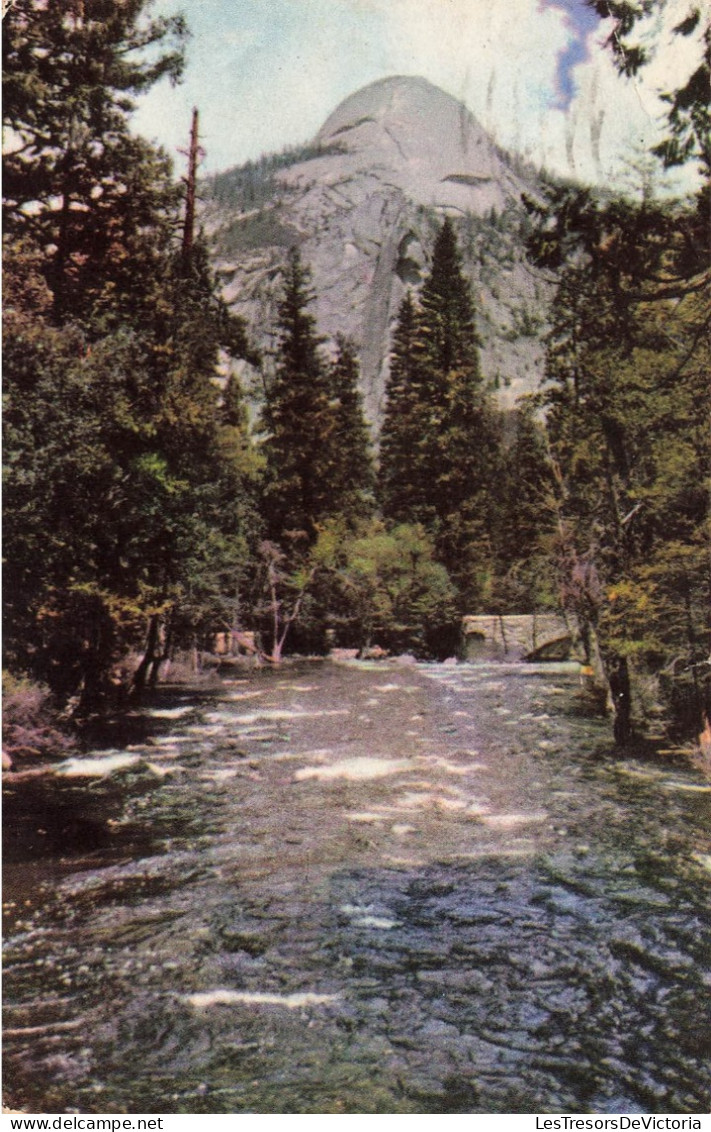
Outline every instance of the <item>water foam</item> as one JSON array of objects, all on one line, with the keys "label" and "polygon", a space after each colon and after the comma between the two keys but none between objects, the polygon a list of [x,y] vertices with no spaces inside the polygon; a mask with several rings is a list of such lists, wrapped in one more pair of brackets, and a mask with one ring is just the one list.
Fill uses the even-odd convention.
[{"label": "water foam", "polygon": [[360,781],[380,778],[412,770],[412,764],[407,760],[392,760],[364,757],[350,758],[335,764],[318,767],[314,766],[306,767],[296,772],[295,779],[301,781],[314,778],[322,780],[343,779],[354,781]]},{"label": "water foam", "polygon": [[320,994],[305,992],[286,995],[264,992],[245,992],[226,989],[217,989],[212,991],[198,992],[184,996],[184,1000],[196,1009],[205,1009],[213,1006],[232,1005],[273,1005],[292,1010],[312,1006],[332,1004],[339,1000],[340,994]]},{"label": "water foam", "polygon": [[67,777],[106,777],[118,771],[145,764],[141,756],[136,754],[113,753],[102,756],[82,758],[78,757],[67,760],[56,767],[55,773]]}]

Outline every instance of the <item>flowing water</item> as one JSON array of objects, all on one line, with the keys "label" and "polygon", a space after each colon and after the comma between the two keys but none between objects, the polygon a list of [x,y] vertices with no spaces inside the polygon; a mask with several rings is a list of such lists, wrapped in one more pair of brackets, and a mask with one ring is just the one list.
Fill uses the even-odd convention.
[{"label": "flowing water", "polygon": [[388,664],[313,665],[233,679],[210,691],[168,690],[143,719],[151,733],[127,748],[96,751],[6,790],[5,1086],[8,1103],[32,1112],[289,1113],[704,1113],[711,1099],[708,916],[711,890],[710,787],[696,772],[669,758],[621,758],[609,744],[607,724],[583,713],[573,667],[512,665],[404,666]]}]

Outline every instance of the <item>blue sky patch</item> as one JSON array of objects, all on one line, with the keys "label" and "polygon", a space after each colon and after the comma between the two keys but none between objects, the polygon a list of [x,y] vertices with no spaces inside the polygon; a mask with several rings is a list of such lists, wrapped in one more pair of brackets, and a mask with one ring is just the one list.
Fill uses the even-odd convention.
[{"label": "blue sky patch", "polygon": [[599,15],[582,0],[540,0],[540,6],[542,10],[551,8],[560,10],[566,15],[565,23],[569,33],[568,45],[558,53],[555,82],[556,86],[555,107],[564,110],[568,108],[576,93],[574,74],[575,67],[589,59],[589,34],[596,30],[600,23]]}]

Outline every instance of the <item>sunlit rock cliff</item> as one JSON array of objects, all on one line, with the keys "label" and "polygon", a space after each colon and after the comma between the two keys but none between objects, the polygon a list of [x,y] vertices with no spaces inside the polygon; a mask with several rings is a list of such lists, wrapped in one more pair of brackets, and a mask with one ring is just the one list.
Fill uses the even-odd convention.
[{"label": "sunlit rock cliff", "polygon": [[427,270],[435,233],[445,213],[454,219],[475,302],[482,345],[482,371],[505,407],[538,385],[542,364],[541,336],[549,295],[545,282],[526,263],[520,243],[521,194],[538,195],[536,176],[500,152],[464,105],[421,78],[396,77],[374,83],[349,97],[333,112],[310,145],[217,175],[203,187],[205,227],[213,243],[216,264],[228,300],[248,321],[258,342],[268,349],[273,333],[282,269],[289,248],[296,243],[312,271],[318,329],[332,341],[339,332],[354,338],[360,352],[366,413],[376,426],[381,418],[392,326],[406,288],[416,288]]}]

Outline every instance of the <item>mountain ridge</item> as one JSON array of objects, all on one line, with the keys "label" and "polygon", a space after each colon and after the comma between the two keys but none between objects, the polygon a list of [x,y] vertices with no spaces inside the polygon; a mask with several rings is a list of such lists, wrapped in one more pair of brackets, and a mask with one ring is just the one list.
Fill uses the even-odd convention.
[{"label": "mountain ridge", "polygon": [[482,344],[482,370],[505,407],[512,407],[517,396],[535,389],[542,373],[543,352],[538,331],[543,326],[549,295],[546,283],[525,262],[518,236],[524,192],[537,197],[540,188],[533,178],[520,174],[464,105],[419,76],[392,76],[356,91],[337,106],[308,146],[293,154],[277,155],[217,175],[208,184],[203,216],[227,302],[250,323],[267,354],[273,343],[282,269],[290,246],[297,245],[312,272],[318,328],[332,343],[339,333],[351,337],[359,352],[366,415],[377,429],[382,417],[392,327],[407,288],[416,288],[426,273],[435,235],[444,214],[453,218],[473,294]]}]

